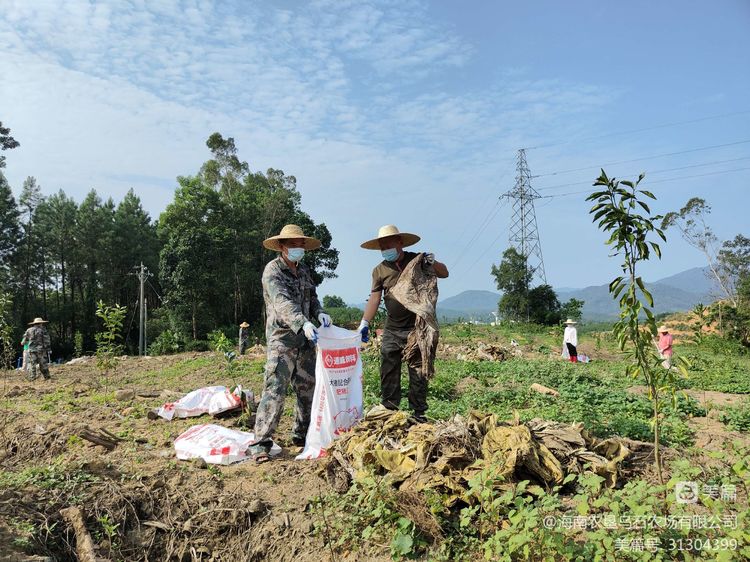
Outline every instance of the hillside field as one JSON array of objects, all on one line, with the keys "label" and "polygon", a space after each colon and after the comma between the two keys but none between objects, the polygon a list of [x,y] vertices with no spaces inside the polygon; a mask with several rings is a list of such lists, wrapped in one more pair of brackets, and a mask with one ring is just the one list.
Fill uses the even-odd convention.
[{"label": "hillside field", "polygon": [[[59,511],[72,505],[84,508],[86,526],[100,558],[112,560],[485,560],[741,560],[750,558],[748,491],[750,474],[750,356],[737,347],[709,337],[699,347],[677,337],[674,349],[691,360],[693,368],[675,402],[663,411],[667,485],[659,486],[649,457],[628,465],[615,489],[604,488],[600,478],[588,472],[568,479],[563,486],[529,488],[534,482],[481,486],[481,501],[445,508],[438,497],[419,498],[439,531],[429,534],[413,512],[401,505],[386,479],[370,478],[354,484],[344,494],[332,490],[322,468],[326,461],[294,461],[296,451],[288,440],[293,401],[290,394],[276,441],[285,448],[280,458],[258,466],[249,462],[219,467],[175,459],[173,440],[190,426],[206,422],[253,430],[249,416],[177,420],[147,419],[147,411],[202,386],[239,383],[261,395],[264,359],[262,348],[239,359],[234,380],[227,380],[223,358],[213,353],[185,353],[168,356],[122,359],[115,372],[104,378],[92,359],[52,368],[53,381],[26,382],[17,371],[3,372],[0,406],[0,560],[74,560],[75,538]],[[593,358],[589,364],[571,364],[559,358],[560,335],[553,329],[464,325],[443,326],[435,377],[430,384],[428,417],[437,422],[475,410],[522,423],[534,418],[582,424],[596,437],[622,436],[635,442],[652,440],[651,406],[638,381],[624,378],[625,365],[607,333],[581,333],[579,350]],[[377,350],[363,351],[365,407],[378,403],[379,386]],[[671,519],[688,516],[720,518],[720,528],[653,526],[654,517]],[[585,528],[545,523],[616,514],[618,525],[606,528]],[[121,439],[110,452],[79,437],[83,430],[105,430]],[[676,502],[676,481],[696,481],[702,486],[698,504]],[[504,361],[477,360],[475,352],[480,344],[504,350]],[[559,391],[557,398],[528,388],[534,382]],[[115,391],[133,389],[136,397],[117,401]],[[624,523],[639,517],[653,522],[637,528]],[[733,497],[718,497],[710,491],[733,490]]]}]

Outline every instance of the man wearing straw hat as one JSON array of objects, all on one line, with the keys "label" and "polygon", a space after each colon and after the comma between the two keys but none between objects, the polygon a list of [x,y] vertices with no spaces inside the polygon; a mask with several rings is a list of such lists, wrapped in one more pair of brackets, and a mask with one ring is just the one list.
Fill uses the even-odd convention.
[{"label": "man wearing straw hat", "polygon": [[[361,248],[380,251],[384,260],[373,269],[371,293],[359,328],[363,341],[368,341],[369,325],[377,312],[382,298],[384,298],[387,314],[381,345],[381,402],[387,409],[398,409],[401,401],[401,373],[402,355],[409,333],[415,327],[416,316],[390,295],[390,290],[396,283],[407,264],[420,254],[402,250],[421,240],[416,234],[401,232],[393,225],[386,225],[379,229],[377,237],[361,244]],[[418,374],[415,368],[408,366],[409,378],[409,390],[408,397],[409,405],[418,421],[426,421],[425,415],[427,408],[427,380]],[[425,262],[432,265],[437,278],[448,278],[448,268],[442,263],[435,261],[433,253],[424,254]]]},{"label": "man wearing straw hat", "polygon": [[25,346],[28,345],[28,362],[27,369],[30,365],[30,372],[29,379],[34,381],[37,377],[37,364],[44,378],[49,381],[50,377],[48,366],[48,355],[51,350],[51,346],[50,337],[45,326],[48,322],[42,319],[37,317],[29,324],[30,326],[25,332],[21,343]]},{"label": "man wearing straw hat", "polygon": [[249,346],[249,326],[250,326],[247,322],[243,321],[240,325],[239,334],[239,355],[243,355]]},{"label": "man wearing straw hat", "polygon": [[332,322],[321,306],[309,268],[301,262],[306,251],[315,250],[321,246],[320,240],[305,235],[299,226],[290,224],[283,227],[280,233],[262,242],[265,248],[279,252],[279,256],[268,263],[263,271],[262,282],[266,314],[267,361],[265,368],[264,387],[256,415],[255,430],[255,441],[247,451],[256,462],[264,462],[268,460],[274,432],[282,415],[287,388],[291,384],[296,396],[295,418],[292,433],[292,442],[298,446],[304,445],[311,414],[312,398],[314,393],[317,331],[310,319],[317,318],[321,325],[328,326]]}]

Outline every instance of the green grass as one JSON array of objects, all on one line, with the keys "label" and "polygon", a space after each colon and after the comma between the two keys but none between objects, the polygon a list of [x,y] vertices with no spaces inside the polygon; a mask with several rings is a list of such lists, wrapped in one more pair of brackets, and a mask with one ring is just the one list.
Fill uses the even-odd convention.
[{"label": "green grass", "polygon": [[66,466],[58,460],[48,464],[29,467],[19,472],[4,471],[0,473],[0,488],[21,488],[30,485],[47,490],[54,489],[69,492],[89,483],[97,481],[97,477],[78,467]]},{"label": "green grass", "polygon": [[730,428],[737,431],[750,432],[750,400],[745,400],[737,406],[729,407],[725,408],[721,415],[721,421]]},{"label": "green grass", "polygon": [[77,399],[70,390],[58,389],[53,392],[41,395],[39,409],[44,412],[55,413],[62,409],[69,412],[75,412],[80,411],[80,404]]},{"label": "green grass", "polygon": [[[515,359],[503,362],[469,362],[440,360],[436,362],[436,376],[430,383],[428,394],[428,416],[443,420],[454,414],[464,414],[473,409],[495,413],[502,419],[512,419],[516,411],[523,422],[537,417],[568,423],[583,422],[585,427],[598,436],[618,435],[648,441],[653,438],[650,422],[653,407],[647,397],[626,391],[633,381],[615,373],[611,364],[574,364],[544,359]],[[686,422],[689,416],[705,414],[693,399],[678,396],[677,407],[667,404],[664,408],[665,421],[664,436],[665,443],[686,445],[692,442],[693,434]],[[379,364],[376,356],[365,360],[364,394],[366,407],[378,403],[380,395]],[[560,394],[559,398],[536,393],[528,387],[534,382],[556,389]],[[456,388],[460,381],[469,376],[477,382],[461,393]],[[402,376],[403,396],[401,407],[407,410],[407,375]]]},{"label": "green grass", "polygon": [[220,364],[218,358],[208,356],[183,360],[166,367],[147,370],[138,372],[135,376],[128,376],[125,380],[132,383],[139,382],[146,382],[151,383],[157,381],[161,383],[174,381],[188,376],[198,370],[204,369],[211,366],[219,367]]},{"label": "green grass", "polygon": [[745,394],[750,394],[750,357],[745,355],[723,354],[713,353],[704,350],[697,346],[691,346],[684,354],[690,362],[691,366],[689,378],[684,383],[684,387],[712,391]]}]

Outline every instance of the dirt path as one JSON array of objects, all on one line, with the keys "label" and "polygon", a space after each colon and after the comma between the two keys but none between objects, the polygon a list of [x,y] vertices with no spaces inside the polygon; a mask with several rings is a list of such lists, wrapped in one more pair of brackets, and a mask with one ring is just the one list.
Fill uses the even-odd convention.
[{"label": "dirt path", "polygon": [[[11,485],[0,490],[0,536],[24,537],[18,521],[34,521],[36,532],[27,536],[36,554],[70,560],[74,541],[58,511],[71,505],[82,505],[86,511],[86,525],[102,558],[130,560],[192,560],[333,560],[328,542],[336,539],[325,532],[325,508],[313,500],[331,492],[315,461],[294,461],[297,449],[285,448],[280,458],[260,466],[247,462],[225,467],[212,467],[175,459],[173,440],[186,429],[202,422],[252,431],[252,418],[238,428],[238,417],[217,419],[206,416],[184,420],[148,420],[147,411],[198,387],[237,382],[261,395],[263,355],[257,354],[240,359],[236,380],[228,382],[222,360],[209,352],[156,358],[124,358],[115,376],[104,380],[91,360],[52,368],[52,381],[25,381],[18,372],[5,373],[0,383],[0,483],[4,477]],[[103,428],[123,439],[111,452],[79,438],[83,429],[95,432]],[[294,402],[289,397],[276,440],[286,448]],[[336,554],[335,560],[390,560],[386,550],[361,556]],[[18,545],[0,538],[0,561],[20,553]],[[114,391],[125,388],[152,395],[121,401],[114,399]],[[119,538],[109,540],[103,522],[117,526]]]},{"label": "dirt path", "polygon": [[[698,389],[687,389],[683,391],[689,396],[695,399],[703,408],[714,407],[722,408],[728,406],[735,406],[750,397],[746,394],[736,394],[713,391],[706,391]],[[636,394],[647,395],[649,390],[644,386],[632,386],[627,390]]]}]

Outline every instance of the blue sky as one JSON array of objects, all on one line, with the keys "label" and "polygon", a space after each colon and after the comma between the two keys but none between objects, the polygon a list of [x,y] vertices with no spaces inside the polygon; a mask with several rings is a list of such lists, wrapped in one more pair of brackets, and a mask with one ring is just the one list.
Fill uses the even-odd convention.
[{"label": "blue sky", "polygon": [[[176,176],[194,174],[208,155],[204,142],[214,130],[235,138],[242,158],[254,169],[279,168],[297,177],[305,211],[329,226],[341,258],[338,279],[326,281],[319,291],[361,303],[369,293],[370,273],[379,256],[358,247],[384,224],[393,223],[424,238],[416,249],[433,251],[452,271],[439,287],[446,298],[467,289],[495,289],[489,270],[506,247],[511,205],[497,204],[498,196],[514,187],[516,150],[526,146],[534,186],[550,198],[537,201],[537,216],[548,281],[559,288],[607,283],[619,270],[589,218],[585,194],[601,165],[617,177],[646,172],[645,185],[657,194],[656,212],[678,209],[691,196],[703,196],[713,207],[712,224],[721,239],[749,233],[750,125],[750,4],[747,0],[526,2],[389,1],[235,2],[133,0],[114,2],[0,0],[0,119],[22,144],[7,154],[6,176],[17,191],[26,176],[35,175],[46,194],[62,189],[79,200],[92,188],[117,200],[132,186],[154,218],[171,202]],[[657,279],[703,263],[702,257],[671,233],[662,261],[644,267],[646,279]]]}]

